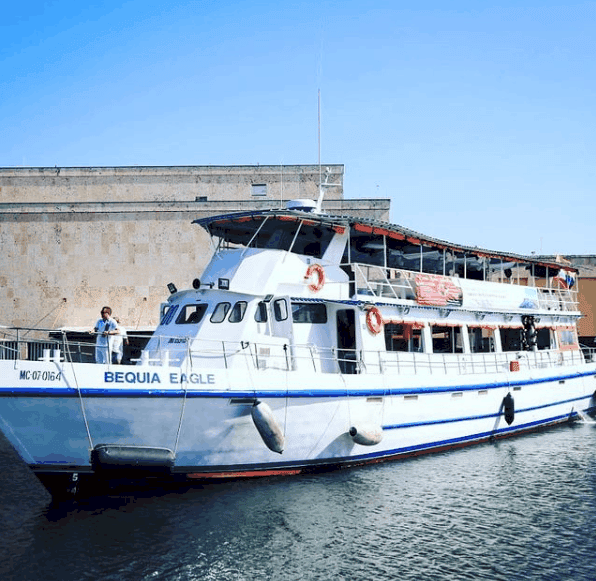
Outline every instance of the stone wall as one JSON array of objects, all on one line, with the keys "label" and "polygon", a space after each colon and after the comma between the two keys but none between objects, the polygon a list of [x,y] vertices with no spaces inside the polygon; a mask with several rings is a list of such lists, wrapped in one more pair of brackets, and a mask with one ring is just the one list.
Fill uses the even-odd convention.
[{"label": "stone wall", "polygon": [[[206,201],[243,200],[261,197],[280,201],[298,198],[317,199],[319,176],[323,183],[338,184],[326,188],[325,197],[329,199],[343,199],[343,165],[326,166],[309,165],[277,166],[220,166],[134,167],[62,168],[0,168],[0,203],[17,201],[23,203],[51,202],[56,203],[156,201],[176,201],[202,199]],[[266,194],[252,195],[254,185],[266,185]],[[262,187],[254,192],[261,192]]]},{"label": "stone wall", "polygon": [[[203,229],[190,223],[198,218],[239,210],[279,207],[289,199],[318,197],[319,166],[266,166],[213,167],[194,167],[74,168],[0,168],[0,325],[59,327],[92,327],[103,305],[109,305],[129,330],[156,326],[159,315],[159,306],[168,296],[167,283],[172,282],[180,289],[189,287],[193,279],[200,275],[211,254],[209,239]],[[323,166],[322,180],[337,186],[328,187],[323,208],[330,214],[345,214],[389,220],[389,199],[343,200],[343,165]]]},{"label": "stone wall", "polygon": [[578,268],[577,285],[579,304],[579,308],[583,315],[578,324],[578,334],[586,346],[596,348],[596,315],[595,311],[596,301],[596,255],[570,255],[565,257],[574,267]]}]

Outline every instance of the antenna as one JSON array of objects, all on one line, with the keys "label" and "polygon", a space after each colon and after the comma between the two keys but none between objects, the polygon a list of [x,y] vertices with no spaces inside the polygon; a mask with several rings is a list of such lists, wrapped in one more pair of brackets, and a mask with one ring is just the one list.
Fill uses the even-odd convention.
[{"label": "antenna", "polygon": [[315,213],[321,213],[322,209],[322,203],[324,195],[322,180],[321,157],[321,106],[320,89],[318,89],[318,155],[319,177],[319,194],[316,206]]},{"label": "antenna", "polygon": [[280,209],[283,208],[284,192],[284,167],[283,162],[282,160],[281,169],[281,174],[280,195]]},{"label": "antenna", "polygon": [[318,89],[318,155],[319,177],[319,185],[321,182],[321,106],[320,89]]},{"label": "antenna", "polygon": [[322,213],[322,205],[324,194],[324,187],[342,186],[340,183],[329,183],[329,178],[332,172],[331,167],[326,167],[325,174],[325,180],[323,184],[321,160],[321,109],[320,88],[318,91],[318,155],[319,177],[319,194],[314,213]]}]

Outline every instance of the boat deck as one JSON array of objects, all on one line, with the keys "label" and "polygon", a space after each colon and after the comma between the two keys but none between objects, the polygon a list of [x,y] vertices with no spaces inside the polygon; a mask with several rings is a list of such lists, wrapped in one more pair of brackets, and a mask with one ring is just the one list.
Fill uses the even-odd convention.
[{"label": "boat deck", "polygon": [[[564,351],[552,349],[533,351],[518,351],[475,353],[434,353],[324,348],[311,344],[296,344],[291,347],[282,340],[256,342],[212,341],[189,342],[188,338],[181,337],[179,343],[184,346],[181,352],[190,356],[189,363],[192,369],[211,368],[238,369],[253,372],[265,372],[269,370],[296,371],[311,371],[319,373],[393,375],[484,375],[494,373],[512,373],[527,370],[539,370],[570,367],[596,361],[596,349],[583,346],[579,349]],[[0,331],[0,359],[19,361],[41,361],[59,363],[93,363],[95,347],[94,343],[69,340],[64,332],[62,339],[32,338],[30,329],[14,328]],[[151,351],[138,351],[139,357],[134,357],[135,351],[130,352],[126,362],[134,365],[155,366],[182,365],[182,361],[166,349],[159,348]],[[140,345],[147,341],[147,335],[128,334],[131,343]],[[164,342],[170,342],[171,337],[164,337]]]}]

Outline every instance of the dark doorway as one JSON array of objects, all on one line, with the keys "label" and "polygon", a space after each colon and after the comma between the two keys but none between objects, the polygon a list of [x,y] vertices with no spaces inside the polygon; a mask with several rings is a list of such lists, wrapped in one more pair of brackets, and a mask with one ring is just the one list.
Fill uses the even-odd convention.
[{"label": "dark doorway", "polygon": [[340,372],[344,374],[354,374],[358,373],[357,357],[356,350],[356,331],[355,322],[356,318],[354,309],[343,309],[337,311],[336,319],[337,323],[338,364],[340,368]]}]

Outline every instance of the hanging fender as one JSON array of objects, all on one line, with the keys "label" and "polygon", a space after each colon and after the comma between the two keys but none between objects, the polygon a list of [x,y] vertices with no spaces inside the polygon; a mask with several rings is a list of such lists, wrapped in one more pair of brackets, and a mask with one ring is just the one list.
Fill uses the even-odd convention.
[{"label": "hanging fender", "polygon": [[325,272],[322,266],[318,264],[312,264],[308,266],[304,279],[312,281],[308,284],[308,288],[313,292],[319,292],[323,287],[325,283]]},{"label": "hanging fender", "polygon": [[372,446],[380,443],[383,437],[383,431],[381,426],[374,424],[362,424],[358,425],[353,425],[348,432],[353,441],[358,444],[366,446]]},{"label": "hanging fender", "polygon": [[375,335],[380,333],[382,328],[383,323],[383,319],[380,311],[377,307],[373,307],[368,309],[366,315],[366,321],[367,327],[371,333]]},{"label": "hanging fender", "polygon": [[269,449],[280,454],[283,452],[285,444],[283,433],[270,407],[265,403],[257,400],[251,409],[251,415],[254,423],[263,441]]},{"label": "hanging fender", "polygon": [[509,392],[504,398],[502,404],[504,418],[508,425],[510,425],[514,422],[515,412],[514,399]]}]

